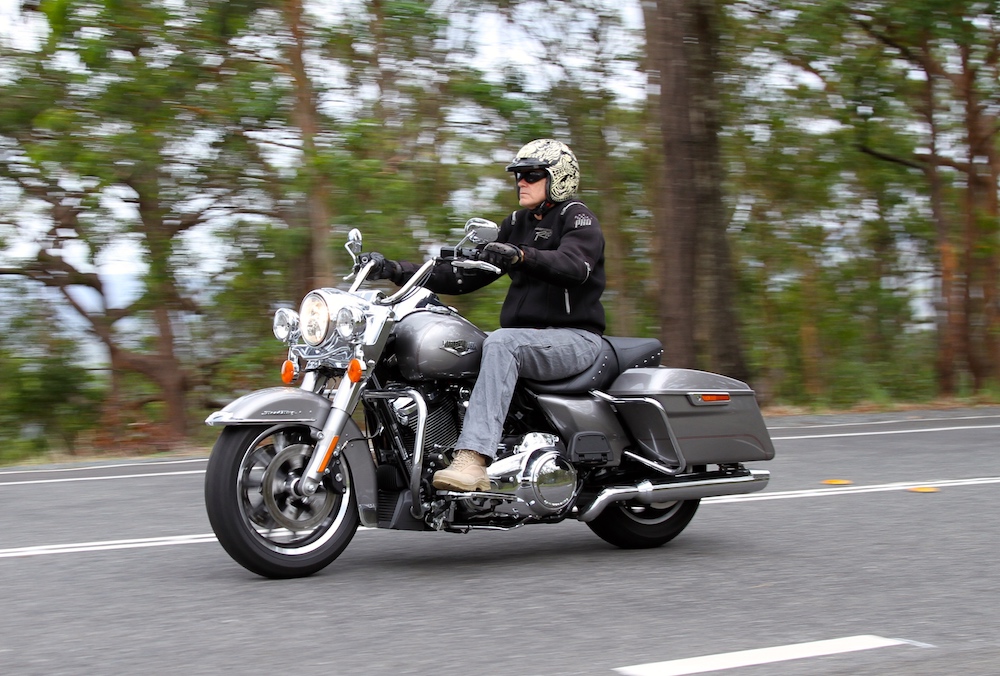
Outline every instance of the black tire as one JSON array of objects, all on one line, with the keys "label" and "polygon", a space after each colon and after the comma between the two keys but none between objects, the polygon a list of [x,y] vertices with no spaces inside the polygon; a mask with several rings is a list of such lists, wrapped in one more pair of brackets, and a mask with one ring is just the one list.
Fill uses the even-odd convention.
[{"label": "black tire", "polygon": [[644,549],[660,547],[680,534],[690,522],[697,511],[700,499],[645,505],[634,501],[616,502],[608,505],[598,517],[587,523],[588,527],[601,538],[611,544],[624,549]]},{"label": "black tire", "polygon": [[308,576],[324,568],[340,555],[354,536],[359,523],[356,501],[348,471],[343,471],[344,493],[329,491],[321,485],[315,496],[307,500],[298,499],[285,488],[301,471],[308,459],[311,442],[308,428],[298,425],[273,426],[238,426],[225,428],[214,447],[207,466],[205,484],[205,498],[209,521],[221,545],[235,561],[250,571],[268,578],[291,578]]}]

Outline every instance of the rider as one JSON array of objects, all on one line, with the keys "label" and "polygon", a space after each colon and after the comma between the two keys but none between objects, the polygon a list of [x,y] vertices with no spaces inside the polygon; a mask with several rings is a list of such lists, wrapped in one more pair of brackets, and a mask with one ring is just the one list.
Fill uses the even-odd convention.
[{"label": "rider", "polygon": [[[601,348],[606,315],[600,299],[605,287],[604,240],[597,218],[584,203],[573,199],[579,187],[579,163],[568,146],[554,139],[537,139],[522,147],[505,170],[513,173],[520,208],[502,221],[497,241],[484,245],[482,258],[510,276],[511,283],[500,313],[501,328],[489,334],[484,342],[481,369],[472,393],[451,465],[435,473],[432,482],[435,488],[462,491],[487,490],[491,485],[484,467],[494,459],[503,431],[503,426],[519,375],[534,380],[556,380],[578,374],[594,363]],[[435,266],[426,287],[435,293],[456,294],[472,292],[499,278],[497,274],[478,270],[458,271],[445,260]],[[400,286],[415,273],[417,264],[393,261],[373,252],[375,264],[368,278],[386,278]]]}]

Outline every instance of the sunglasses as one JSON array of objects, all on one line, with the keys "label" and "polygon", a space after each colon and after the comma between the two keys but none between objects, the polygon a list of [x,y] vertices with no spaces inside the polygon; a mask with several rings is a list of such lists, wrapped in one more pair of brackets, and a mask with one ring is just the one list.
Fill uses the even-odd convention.
[{"label": "sunglasses", "polygon": [[548,177],[548,171],[537,169],[524,172],[515,171],[514,174],[516,183],[522,180],[529,184],[534,184]]}]

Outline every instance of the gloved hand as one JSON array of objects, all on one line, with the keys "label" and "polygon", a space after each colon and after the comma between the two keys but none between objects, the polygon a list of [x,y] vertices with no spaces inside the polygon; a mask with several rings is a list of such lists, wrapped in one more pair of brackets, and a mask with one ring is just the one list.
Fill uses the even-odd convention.
[{"label": "gloved hand", "polygon": [[368,276],[368,280],[387,279],[393,279],[398,276],[401,271],[399,264],[395,261],[388,259],[382,254],[378,252],[373,252],[362,255],[358,260],[362,267],[370,260],[374,262],[374,265]]},{"label": "gloved hand", "polygon": [[496,242],[492,242],[484,246],[482,260],[498,267],[503,272],[507,272],[510,268],[519,264],[523,261],[523,252],[517,247],[508,243]]}]

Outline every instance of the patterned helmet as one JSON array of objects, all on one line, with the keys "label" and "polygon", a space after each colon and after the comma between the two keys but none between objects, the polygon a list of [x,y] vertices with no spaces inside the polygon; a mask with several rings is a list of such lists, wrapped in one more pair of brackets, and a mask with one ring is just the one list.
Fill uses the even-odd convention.
[{"label": "patterned helmet", "polygon": [[505,169],[509,172],[521,172],[536,169],[545,169],[549,175],[547,182],[547,201],[560,202],[567,200],[578,191],[580,174],[578,161],[569,147],[560,141],[549,139],[538,139],[528,143],[519,150],[514,159]]}]

